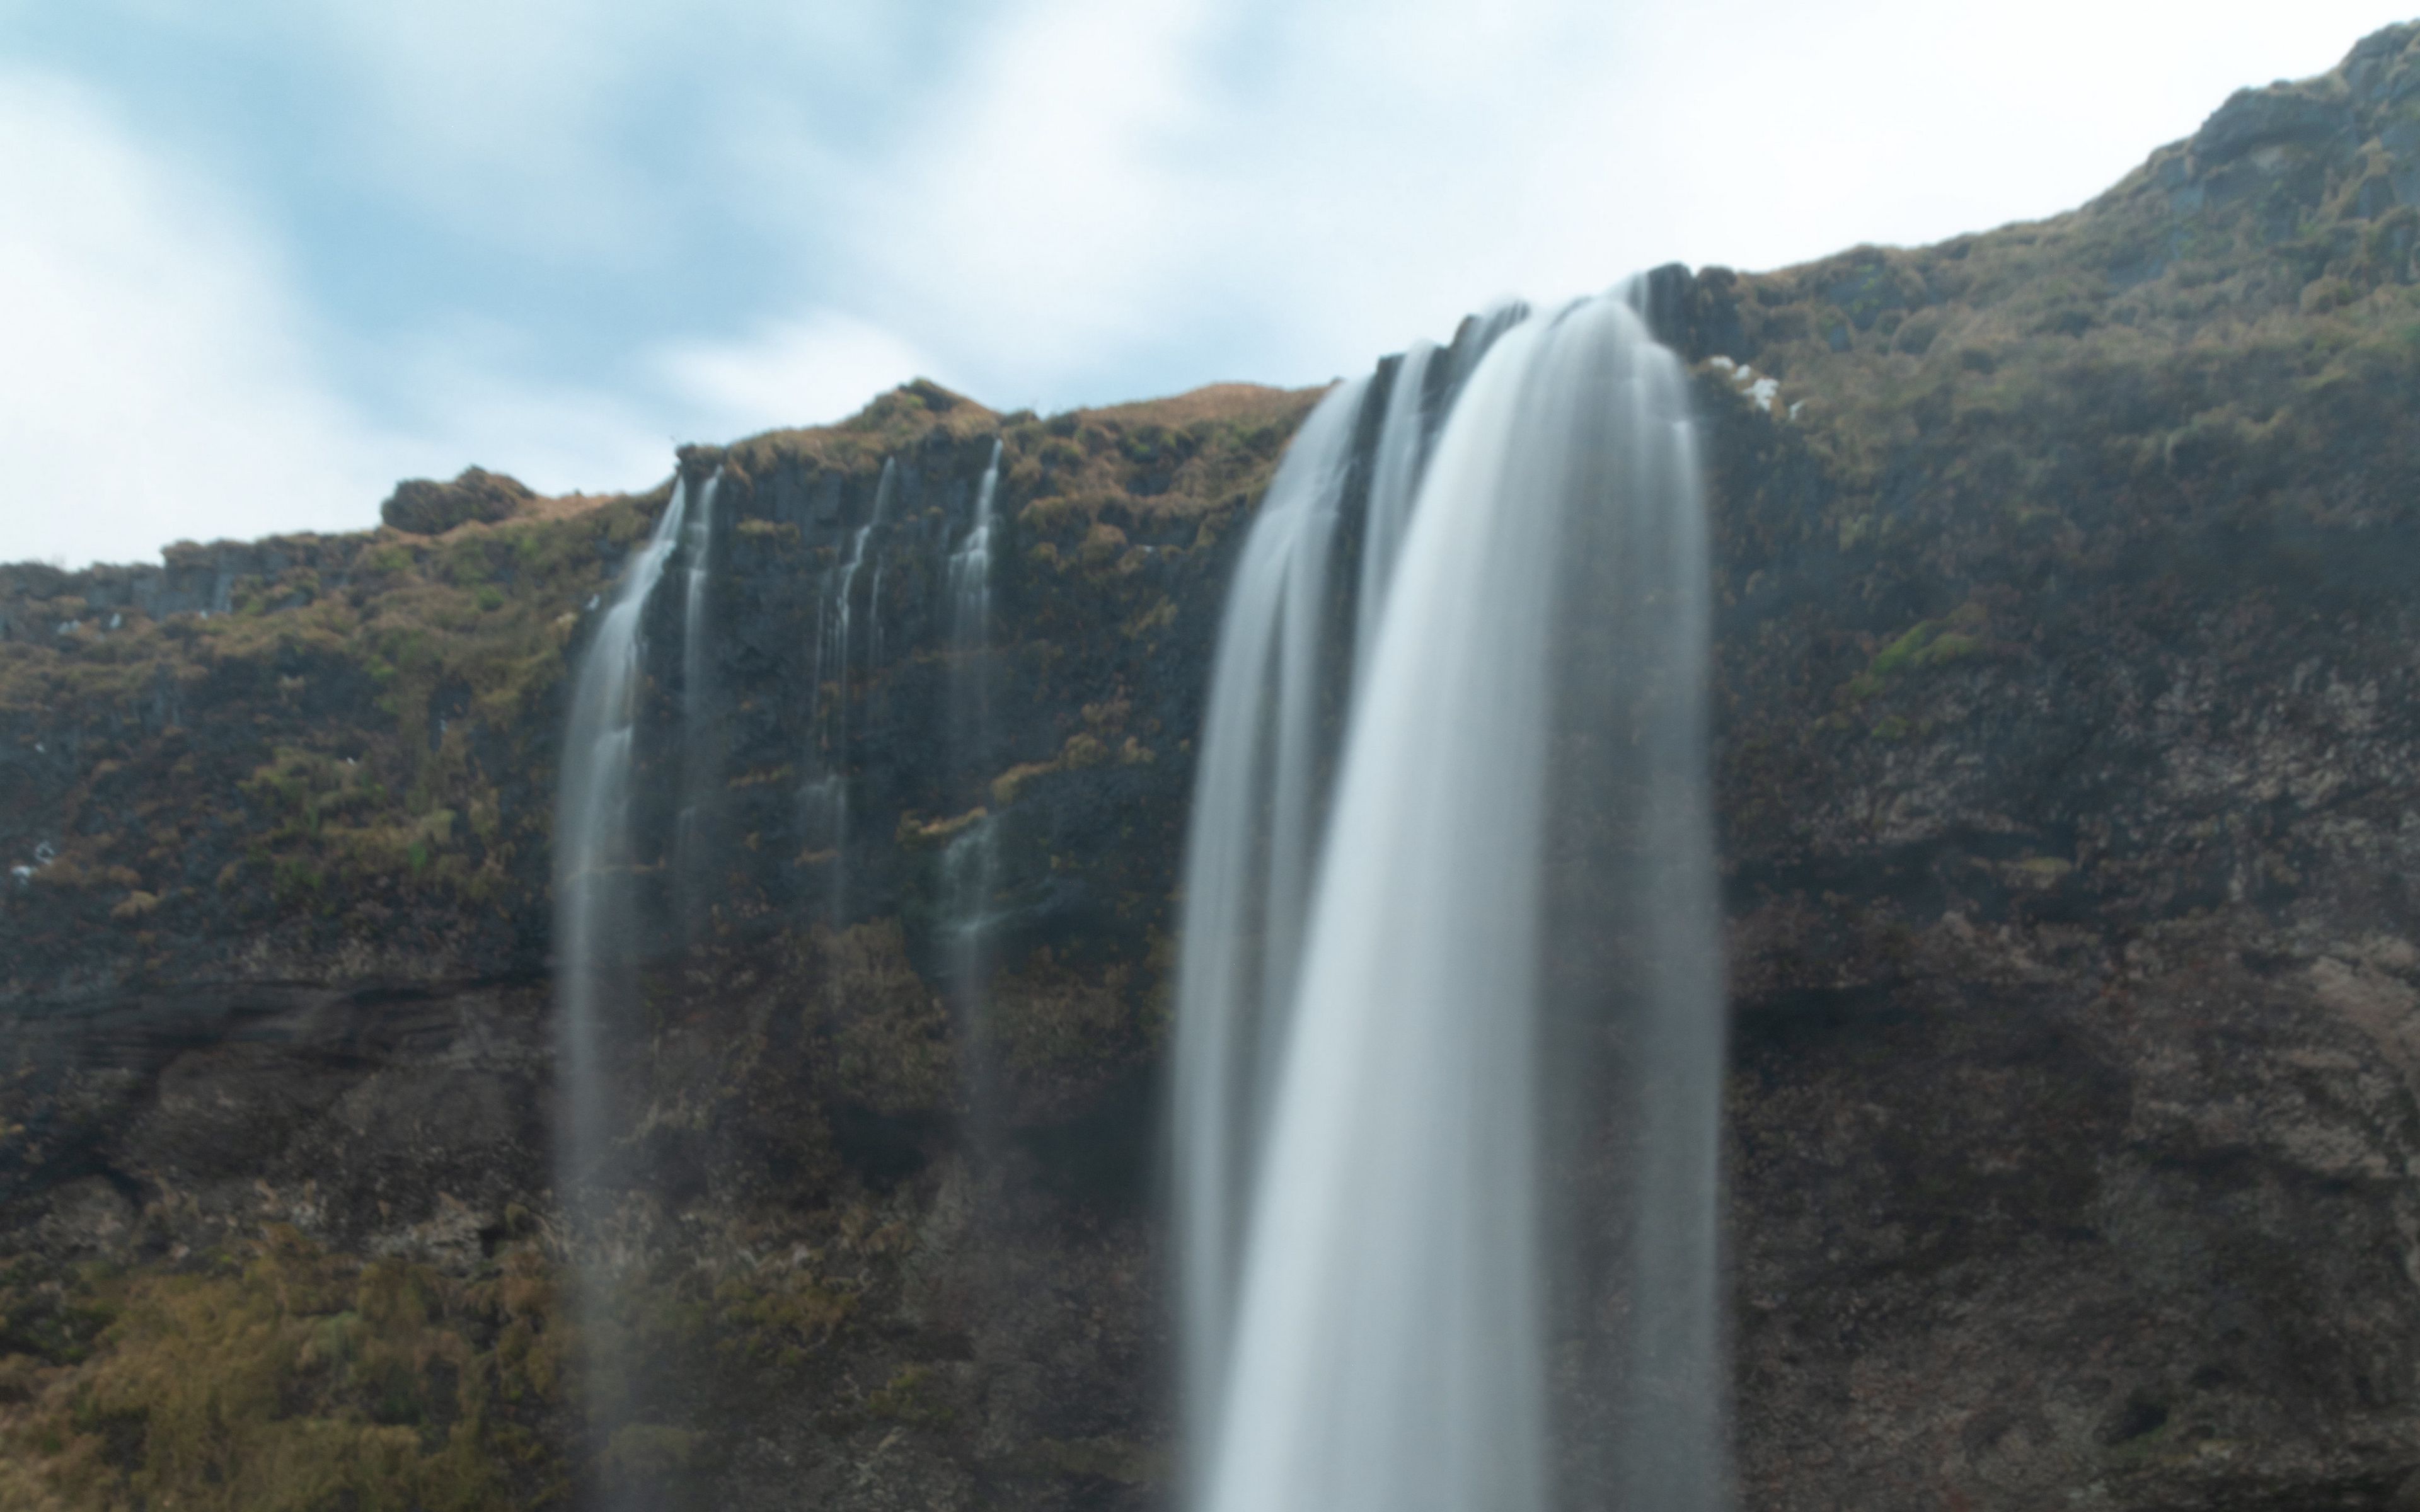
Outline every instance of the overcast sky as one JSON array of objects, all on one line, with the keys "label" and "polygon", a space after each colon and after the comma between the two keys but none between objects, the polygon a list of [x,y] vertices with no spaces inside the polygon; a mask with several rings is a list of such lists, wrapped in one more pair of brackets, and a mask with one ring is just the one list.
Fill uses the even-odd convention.
[{"label": "overcast sky", "polygon": [[1916,243],[2070,208],[2195,125],[2237,85],[2322,71],[2397,9],[2350,0],[2055,0],[1979,8],[1920,0],[1039,0],[994,5],[772,0],[427,0],[373,6],[294,0],[0,0],[0,559],[147,560],[169,540],[368,526],[394,479],[488,465],[550,491],[641,487],[668,471],[673,444],[843,417],[880,389],[922,373],[1001,409],[1119,401],[1237,378],[1296,385],[1355,370],[1504,293],[1553,298],[1667,260],[1776,268],[1862,241]]}]

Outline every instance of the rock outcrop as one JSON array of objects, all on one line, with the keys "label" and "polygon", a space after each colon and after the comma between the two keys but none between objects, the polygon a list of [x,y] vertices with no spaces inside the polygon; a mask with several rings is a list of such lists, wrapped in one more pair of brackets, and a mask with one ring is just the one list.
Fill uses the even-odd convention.
[{"label": "rock outcrop", "polygon": [[510,518],[536,497],[516,479],[472,466],[449,482],[417,479],[401,481],[380,507],[381,523],[394,530],[419,534],[440,534],[467,522],[496,523]]}]

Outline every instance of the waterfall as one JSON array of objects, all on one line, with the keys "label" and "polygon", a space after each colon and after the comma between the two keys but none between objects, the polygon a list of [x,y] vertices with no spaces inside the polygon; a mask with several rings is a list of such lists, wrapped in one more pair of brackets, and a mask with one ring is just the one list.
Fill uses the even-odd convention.
[{"label": "waterfall", "polygon": [[1229,594],[1208,693],[1187,860],[1173,1095],[1180,1134],[1177,1213],[1187,1396],[1197,1412],[1219,1394],[1240,1260],[1245,1181],[1254,1162],[1268,1087],[1265,1051],[1281,1041],[1310,887],[1323,752],[1324,684],[1334,657],[1327,642],[1330,556],[1367,383],[1358,380],[1335,387],[1306,420],[1280,466],[1245,544]]},{"label": "waterfall", "polygon": [[[1316,857],[1298,964],[1283,981],[1238,980],[1280,896],[1279,795],[1269,777],[1279,570],[1345,461],[1347,392],[1333,394],[1296,440],[1246,546],[1221,636],[1198,780],[1177,1033],[1177,1131],[1194,1502],[1210,1512],[1524,1512],[1585,1502],[1662,1512],[1714,1512],[1727,1497],[1715,1231],[1722,998],[1706,751],[1707,548],[1683,377],[1621,300],[1600,298],[1543,316],[1508,313],[1452,398],[1374,614]],[[1597,1380],[1549,1381],[1548,1357],[1588,1363]],[[1579,1254],[1612,1257],[1587,1274]]]},{"label": "waterfall", "polygon": [[[993,516],[1003,446],[997,439],[977,487],[968,533],[948,561],[947,582],[952,607],[952,713],[953,764],[961,791],[986,810],[985,780],[991,770],[993,664],[990,648]],[[951,970],[963,1038],[977,1149],[987,1146],[991,1130],[988,919],[999,868],[995,816],[983,811],[949,841],[941,860],[951,938]]]},{"label": "waterfall", "polygon": [[677,905],[685,936],[695,939],[702,916],[711,902],[706,872],[715,845],[706,820],[718,795],[722,744],[709,733],[713,721],[708,705],[707,641],[705,618],[714,530],[714,508],[723,474],[719,466],[703,486],[680,531],[680,555],[684,563],[681,712],[683,733],[681,782],[674,861]]},{"label": "waterfall", "polygon": [[678,481],[647,543],[626,566],[582,661],[572,697],[560,772],[554,845],[558,1098],[556,1142],[557,1188],[574,1237],[576,1314],[591,1345],[586,1364],[592,1423],[608,1423],[628,1384],[601,1345],[603,1303],[611,1277],[602,1235],[616,1183],[605,1057],[609,1030],[634,1011],[640,908],[633,872],[641,860],[633,822],[635,748],[644,676],[643,620],[683,530],[689,495],[686,481]]},{"label": "waterfall", "polygon": [[952,600],[954,646],[959,651],[981,650],[987,644],[991,581],[991,541],[994,507],[1003,446],[997,439],[977,488],[969,532],[949,560],[947,579]]},{"label": "waterfall", "polygon": [[1366,681],[1387,586],[1402,539],[1407,528],[1416,486],[1427,451],[1426,393],[1428,374],[1437,347],[1422,340],[1406,350],[1398,363],[1392,380],[1376,450],[1362,532],[1361,563],[1356,603],[1355,656],[1357,682]]},{"label": "waterfall", "polygon": [[[867,520],[850,532],[847,548],[826,574],[817,623],[814,684],[817,707],[810,711],[811,723],[824,746],[814,767],[821,774],[809,781],[803,794],[812,820],[820,820],[823,848],[830,856],[825,906],[832,928],[844,927],[847,918],[846,873],[849,813],[849,776],[853,647],[853,586],[875,533],[882,524],[895,486],[896,460],[886,457]],[[810,850],[815,848],[816,825],[808,825]],[[820,704],[827,688],[831,693],[829,711]],[[879,609],[876,598],[869,611]]]},{"label": "waterfall", "polygon": [[686,563],[684,595],[683,690],[685,722],[695,723],[704,678],[705,642],[702,625],[709,569],[715,500],[721,481],[721,471],[719,467],[703,486],[696,504],[682,529],[682,554]]},{"label": "waterfall", "polygon": [[1530,316],[1531,310],[1525,301],[1504,299],[1476,316],[1467,318],[1452,347],[1450,379],[1457,392],[1467,383],[1497,340]]}]

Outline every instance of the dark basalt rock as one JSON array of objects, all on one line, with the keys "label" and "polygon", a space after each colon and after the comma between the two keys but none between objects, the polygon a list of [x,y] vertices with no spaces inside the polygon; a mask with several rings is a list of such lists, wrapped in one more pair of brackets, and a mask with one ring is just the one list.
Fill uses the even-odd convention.
[{"label": "dark basalt rock", "polygon": [[2255,148],[2267,146],[2317,146],[2350,134],[2355,125],[2354,112],[2348,101],[2317,97],[2291,87],[2260,90],[2242,89],[2213,114],[2191,140],[2195,159],[2205,170],[2226,164]]}]

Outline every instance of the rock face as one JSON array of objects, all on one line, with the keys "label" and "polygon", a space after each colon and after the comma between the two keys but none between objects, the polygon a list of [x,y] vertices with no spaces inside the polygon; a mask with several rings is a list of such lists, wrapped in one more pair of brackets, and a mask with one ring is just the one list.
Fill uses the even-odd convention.
[{"label": "rock face", "polygon": [[423,479],[402,481],[380,508],[382,524],[398,532],[437,535],[467,522],[495,523],[509,518],[535,496],[516,479],[473,467],[467,469],[449,484]]},{"label": "rock face", "polygon": [[[641,1301],[592,1324],[645,1366],[610,1443],[585,1441],[551,1173],[547,836],[566,684],[601,592],[667,491],[452,530],[178,550],[165,569],[0,572],[0,1504],[35,1506],[524,1505],[613,1476],[668,1506],[1159,1506],[1168,1502],[1167,1333],[1154,1190],[1174,884],[1202,682],[1239,529],[1310,395],[1241,389],[1036,421],[912,385],[845,425],[683,454],[697,479],[721,469],[702,687],[721,734],[702,814],[713,866],[659,870],[644,1021],[622,1026],[615,1091],[639,1170],[613,1249]],[[2390,1507],[2420,1464],[2420,60],[2398,27],[2320,80],[2242,95],[2083,211],[1914,252],[1866,250],[1769,276],[1659,270],[1646,308],[1698,374],[1718,547],[1718,788],[1736,1019],[1730,1116],[1740,1481],[1748,1508]],[[954,749],[945,566],[997,437],[1002,445],[992,737]],[[948,1005],[949,842],[977,822],[998,826],[1002,914],[986,1059]],[[894,476],[848,668],[816,667],[834,563],[871,514],[887,457]],[[668,835],[685,672],[664,595],[641,760]],[[840,772],[852,799],[836,841],[808,797]]]}]

